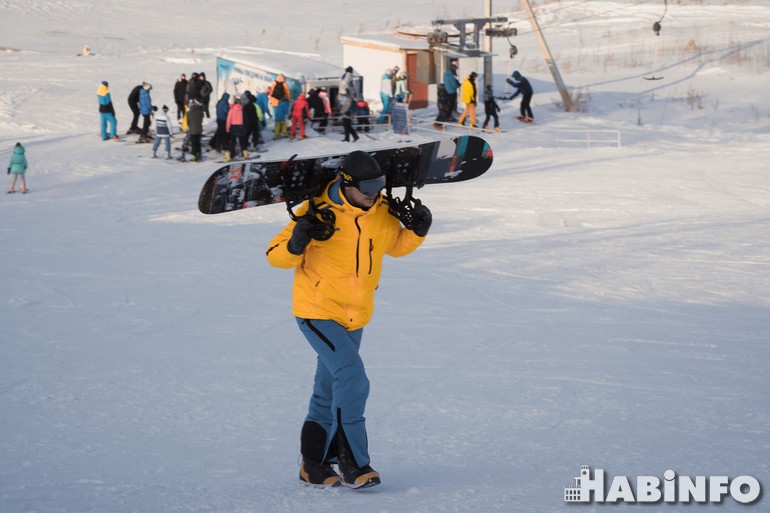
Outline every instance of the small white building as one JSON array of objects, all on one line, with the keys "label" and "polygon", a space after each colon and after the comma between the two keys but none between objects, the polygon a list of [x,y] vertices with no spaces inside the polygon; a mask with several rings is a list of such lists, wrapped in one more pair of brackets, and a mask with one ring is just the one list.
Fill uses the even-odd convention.
[{"label": "small white building", "polygon": [[483,58],[478,56],[471,57],[453,51],[444,46],[434,46],[429,44],[426,38],[419,35],[409,38],[386,34],[377,34],[357,37],[345,36],[341,38],[343,49],[343,61],[346,66],[352,66],[356,72],[364,77],[363,93],[366,100],[374,106],[380,107],[380,88],[381,78],[387,69],[399,66],[399,74],[408,73],[408,87],[412,93],[409,107],[413,109],[424,108],[436,100],[436,85],[442,82],[444,72],[451,60],[459,60],[458,78],[461,83],[472,70],[482,75]]}]

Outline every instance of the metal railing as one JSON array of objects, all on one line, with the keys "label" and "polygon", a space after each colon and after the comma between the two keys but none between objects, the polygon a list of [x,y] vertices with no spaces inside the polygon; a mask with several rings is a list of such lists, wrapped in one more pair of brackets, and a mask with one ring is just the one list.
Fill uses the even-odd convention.
[{"label": "metal railing", "polygon": [[620,130],[610,129],[560,129],[556,131],[556,141],[558,146],[568,145],[572,146],[577,145],[583,145],[587,148],[591,148],[597,146],[607,146],[622,147],[621,136]]}]

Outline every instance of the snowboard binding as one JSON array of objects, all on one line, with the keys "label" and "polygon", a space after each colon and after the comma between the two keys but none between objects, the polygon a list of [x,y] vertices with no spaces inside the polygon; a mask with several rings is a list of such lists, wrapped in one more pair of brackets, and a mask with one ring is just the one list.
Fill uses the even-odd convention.
[{"label": "snowboard binding", "polygon": [[[415,180],[416,173],[419,168],[419,156],[409,166],[401,165],[393,159],[390,163],[386,191],[389,213],[398,219],[408,230],[413,230],[415,223],[414,209],[421,204],[420,200],[413,197],[413,192],[415,185]],[[404,184],[406,191],[403,199],[393,196],[392,191],[394,184]],[[421,188],[423,184],[418,184],[417,188]]]},{"label": "snowboard binding", "polygon": [[284,185],[285,204],[292,220],[297,221],[299,217],[293,211],[296,206],[308,199],[309,207],[305,216],[312,220],[314,225],[310,235],[315,240],[324,241],[329,239],[334,234],[336,218],[334,213],[330,209],[318,210],[313,199],[320,194],[328,183],[336,177],[338,164],[334,158],[322,163],[318,163],[310,170],[303,167],[296,159],[296,154],[285,162],[281,172]]}]

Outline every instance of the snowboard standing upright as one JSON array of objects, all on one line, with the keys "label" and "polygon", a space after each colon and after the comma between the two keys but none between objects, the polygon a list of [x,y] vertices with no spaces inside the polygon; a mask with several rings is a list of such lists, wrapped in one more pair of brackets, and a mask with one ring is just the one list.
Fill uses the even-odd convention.
[{"label": "snowboard standing upright", "polygon": [[[289,209],[307,199],[318,195],[328,183],[336,177],[340,165],[346,154],[270,161],[242,162],[232,163],[219,169],[210,176],[201,190],[198,205],[201,213],[214,214],[271,204],[286,202]],[[458,182],[472,179],[481,175],[489,169],[493,160],[492,150],[483,139],[473,136],[463,136],[455,138],[408,146],[373,150],[369,152],[378,162],[386,174],[389,192],[394,187],[418,188],[428,184]]]}]

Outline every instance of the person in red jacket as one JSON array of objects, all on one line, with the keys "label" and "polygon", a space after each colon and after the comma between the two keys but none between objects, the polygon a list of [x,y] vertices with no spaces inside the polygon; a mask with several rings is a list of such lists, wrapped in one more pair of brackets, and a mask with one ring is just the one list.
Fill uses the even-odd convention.
[{"label": "person in red jacket", "polygon": [[300,139],[305,139],[305,119],[310,118],[309,106],[305,94],[301,93],[296,99],[291,111],[291,119],[292,123],[290,131],[290,140],[294,139],[297,127],[299,127]]},{"label": "person in red jacket", "polygon": [[225,153],[224,161],[227,162],[236,157],[236,142],[240,143],[241,154],[244,159],[248,158],[246,135],[246,129],[244,125],[243,109],[240,96],[235,96],[231,107],[228,113],[226,123],[226,131],[228,135],[229,145],[229,151]]}]

